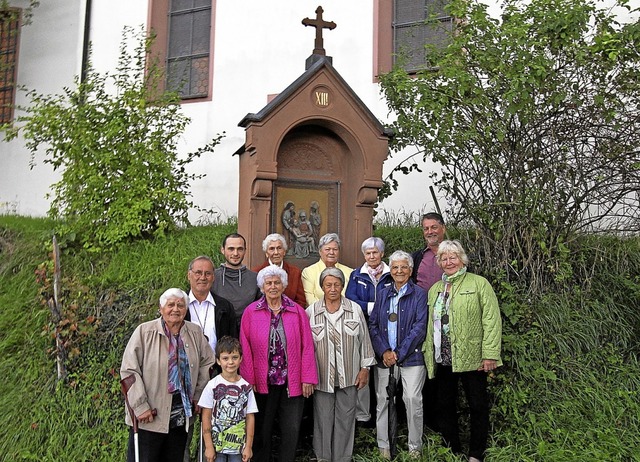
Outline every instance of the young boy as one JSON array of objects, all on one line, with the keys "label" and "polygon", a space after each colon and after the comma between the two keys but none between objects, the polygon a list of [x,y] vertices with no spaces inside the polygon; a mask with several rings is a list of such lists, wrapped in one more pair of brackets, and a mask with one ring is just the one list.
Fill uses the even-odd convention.
[{"label": "young boy", "polygon": [[240,343],[236,338],[225,336],[218,340],[216,347],[216,361],[223,371],[207,383],[198,404],[202,410],[202,419],[203,437],[205,445],[205,456],[207,462],[247,462],[253,457],[252,447],[254,436],[254,415],[258,410],[251,385],[237,373],[242,359],[242,351]]}]

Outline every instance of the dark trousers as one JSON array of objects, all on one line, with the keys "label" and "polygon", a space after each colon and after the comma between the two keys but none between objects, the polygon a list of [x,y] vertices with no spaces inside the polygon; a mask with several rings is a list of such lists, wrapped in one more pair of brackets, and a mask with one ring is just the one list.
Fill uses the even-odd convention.
[{"label": "dark trousers", "polygon": [[446,444],[450,446],[454,453],[461,453],[461,447],[458,424],[457,404],[458,392],[458,382],[461,381],[470,411],[470,429],[469,456],[483,460],[488,438],[489,424],[489,399],[487,390],[486,373],[482,371],[474,371],[453,373],[451,366],[437,366],[436,376],[438,421],[439,429]]},{"label": "dark trousers", "polygon": [[293,462],[295,458],[304,404],[304,399],[302,395],[289,398],[286,385],[281,386],[269,386],[267,394],[254,393],[259,411],[256,415],[256,428],[253,449],[253,462],[269,462],[271,457],[271,444],[276,416],[279,422],[280,434],[280,445],[277,452],[279,462]]},{"label": "dark trousers", "polygon": [[437,397],[436,380],[427,378],[422,390],[424,425],[433,431],[438,432],[437,411]]},{"label": "dark trousers", "polygon": [[[187,432],[184,426],[171,428],[168,434],[148,431],[140,429],[138,431],[138,436],[139,458],[140,462],[182,462],[183,460],[187,437]],[[127,462],[135,462],[135,453],[133,429],[130,428],[127,458]]]}]

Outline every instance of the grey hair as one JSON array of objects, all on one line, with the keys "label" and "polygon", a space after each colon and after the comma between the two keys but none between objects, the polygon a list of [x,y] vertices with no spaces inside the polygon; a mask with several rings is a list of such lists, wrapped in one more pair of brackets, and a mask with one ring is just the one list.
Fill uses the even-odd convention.
[{"label": "grey hair", "polygon": [[215,264],[213,262],[211,258],[205,255],[201,255],[195,258],[189,263],[188,270],[192,270],[195,263],[202,260],[209,262],[212,266],[214,268],[215,268]]},{"label": "grey hair", "polygon": [[160,297],[159,301],[159,305],[162,309],[167,302],[169,298],[182,298],[184,301],[186,306],[188,307],[190,301],[188,295],[182,290],[178,288],[170,288],[165,291]]},{"label": "grey hair", "polygon": [[333,267],[326,267],[321,273],[319,278],[320,286],[321,288],[325,278],[328,276],[332,276],[338,278],[341,282],[344,288],[345,282],[345,278],[344,274],[340,269]]},{"label": "grey hair", "polygon": [[378,237],[369,237],[363,241],[361,246],[361,250],[364,255],[369,248],[375,248],[382,253],[384,253],[385,247],[384,241]]},{"label": "grey hair", "polygon": [[264,268],[258,272],[257,277],[257,284],[261,291],[263,291],[264,282],[266,278],[271,277],[279,277],[283,285],[283,288],[286,288],[288,284],[288,277],[287,273],[283,269],[278,266],[274,265],[269,265]]},{"label": "grey hair", "polygon": [[262,246],[263,252],[266,252],[268,247],[269,243],[273,241],[280,241],[282,244],[285,251],[287,250],[287,243],[285,237],[282,235],[277,233],[273,233],[266,236],[262,243]]},{"label": "grey hair", "polygon": [[341,242],[339,237],[338,234],[334,233],[327,233],[322,236],[319,240],[318,244],[318,248],[321,249],[326,245],[332,242],[336,242],[339,248],[341,247]]},{"label": "grey hair", "polygon": [[391,254],[389,258],[389,265],[392,266],[393,262],[399,261],[402,260],[406,260],[410,268],[413,268],[413,260],[410,254],[406,252],[401,250],[398,250]]},{"label": "grey hair", "polygon": [[438,249],[436,256],[437,262],[440,263],[442,255],[445,253],[455,254],[462,262],[464,266],[468,266],[469,260],[467,255],[461,243],[457,240],[444,240],[439,244]]}]

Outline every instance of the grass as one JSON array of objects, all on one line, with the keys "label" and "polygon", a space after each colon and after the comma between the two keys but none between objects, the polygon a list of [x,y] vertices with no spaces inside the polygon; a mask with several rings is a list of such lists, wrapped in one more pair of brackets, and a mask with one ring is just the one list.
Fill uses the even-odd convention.
[{"label": "grass", "polygon": [[[67,248],[62,257],[64,315],[68,323],[65,337],[72,355],[68,362],[70,373],[65,382],[56,382],[55,358],[51,355],[53,326],[44,300],[51,292],[50,280],[38,283],[34,274],[39,265],[50,266],[51,221],[0,215],[0,369],[5,373],[0,389],[0,461],[121,461],[124,456],[127,435],[117,373],[126,340],[137,324],[155,316],[158,295],[169,286],[187,287],[186,270],[189,259],[204,252],[220,262],[219,245],[223,236],[236,228],[232,223],[187,228],[161,239],[136,242],[108,254],[98,255]],[[575,256],[574,276],[564,288],[527,300],[526,289],[494,279],[504,317],[503,345],[505,365],[491,382],[493,428],[487,461],[640,461],[640,238],[584,237],[573,251]],[[375,234],[385,239],[387,256],[397,249],[412,251],[422,246],[422,237],[413,217],[388,218],[377,223]],[[358,429],[354,454],[355,461],[379,461],[373,429]],[[438,434],[425,434],[422,461],[460,461],[441,445]],[[307,448],[298,460],[309,460],[312,452]],[[400,451],[397,461],[409,461],[406,451]]]}]

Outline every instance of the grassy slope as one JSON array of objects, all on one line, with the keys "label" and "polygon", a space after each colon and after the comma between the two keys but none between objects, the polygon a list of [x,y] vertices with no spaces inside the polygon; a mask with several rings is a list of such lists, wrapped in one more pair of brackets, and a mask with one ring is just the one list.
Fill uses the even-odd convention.
[{"label": "grassy slope", "polygon": [[[207,253],[219,259],[219,247],[222,237],[233,229],[231,225],[188,229],[157,242],[137,242],[120,251],[109,254],[89,256],[83,253],[62,256],[63,288],[64,302],[72,321],[77,320],[78,332],[87,325],[89,335],[76,334],[71,347],[79,347],[79,355],[71,360],[72,368],[67,385],[56,384],[55,361],[46,351],[54,345],[51,335],[42,331],[49,321],[49,308],[42,305],[34,273],[38,264],[48,259],[46,247],[50,239],[50,224],[42,220],[1,216],[0,233],[5,244],[1,249],[0,283],[0,369],[6,374],[0,385],[0,460],[78,461],[121,461],[126,437],[117,373],[126,339],[137,323],[155,316],[157,300],[162,291],[171,286],[185,287],[187,263],[196,255]],[[101,321],[93,327],[82,320],[94,315]]]},{"label": "grassy slope", "polygon": [[[0,460],[78,461],[123,461],[126,436],[117,373],[125,340],[137,323],[155,316],[158,295],[169,286],[184,287],[187,262],[194,256],[205,252],[219,260],[219,242],[232,226],[193,227],[155,242],[137,242],[118,252],[90,256],[82,252],[63,255],[64,298],[71,324],[76,326],[70,347],[79,347],[79,354],[71,360],[72,372],[66,385],[55,385],[55,363],[47,351],[53,344],[50,334],[43,333],[49,319],[49,309],[42,305],[33,270],[46,259],[50,225],[48,221],[0,216],[0,368],[3,372],[0,394]],[[638,460],[640,371],[634,357],[639,353],[640,323],[640,251],[637,240],[630,245],[612,241],[603,247],[616,250],[595,268],[607,277],[595,278],[590,292],[576,289],[509,310],[527,312],[527,329],[522,329],[523,317],[511,314],[505,324],[505,347],[506,365],[494,389],[498,397],[493,413],[496,431],[489,461],[574,461],[586,455],[589,460]],[[387,241],[387,255],[397,248],[414,249],[420,245],[420,231],[380,226],[375,233]],[[372,460],[375,456],[375,439],[372,431],[358,433],[356,460]],[[436,435],[427,436],[424,461],[455,460],[440,447]],[[84,322],[88,316],[96,316],[98,323]]]}]

